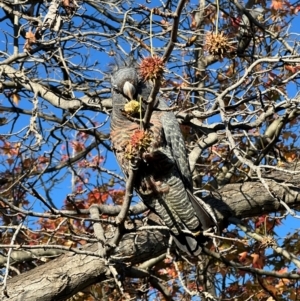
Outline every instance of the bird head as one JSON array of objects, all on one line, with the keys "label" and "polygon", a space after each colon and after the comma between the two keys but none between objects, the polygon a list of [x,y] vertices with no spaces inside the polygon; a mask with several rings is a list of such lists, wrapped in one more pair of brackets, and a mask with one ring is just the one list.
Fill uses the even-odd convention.
[{"label": "bird head", "polygon": [[133,100],[137,92],[138,82],[139,84],[139,79],[138,74],[136,68],[128,67],[122,67],[113,73],[112,78],[111,76],[112,92],[113,92],[121,94],[125,97],[126,100]]}]

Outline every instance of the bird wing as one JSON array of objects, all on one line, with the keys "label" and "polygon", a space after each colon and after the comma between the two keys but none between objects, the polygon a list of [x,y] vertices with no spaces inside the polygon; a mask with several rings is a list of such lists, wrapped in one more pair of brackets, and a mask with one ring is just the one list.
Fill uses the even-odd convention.
[{"label": "bird wing", "polygon": [[[172,112],[165,112],[162,116],[162,123],[166,141],[171,150],[173,156],[180,174],[185,185],[186,192],[188,193],[188,197],[196,214],[200,221],[203,231],[213,227],[217,225],[214,215],[210,207],[202,201],[200,201],[197,197],[193,195],[192,191],[192,179],[188,161],[188,158],[185,146],[185,143],[182,136],[179,125],[175,116]],[[160,107],[164,107],[161,104]]]},{"label": "bird wing", "polygon": [[[192,179],[188,161],[188,159],[184,141],[182,135],[178,122],[173,112],[165,111],[161,118],[163,130],[165,136],[166,142],[170,149],[173,157],[176,162],[177,167],[182,177],[182,179],[186,187],[192,190]],[[159,105],[159,109],[165,110],[170,108],[166,104],[160,101]]]}]

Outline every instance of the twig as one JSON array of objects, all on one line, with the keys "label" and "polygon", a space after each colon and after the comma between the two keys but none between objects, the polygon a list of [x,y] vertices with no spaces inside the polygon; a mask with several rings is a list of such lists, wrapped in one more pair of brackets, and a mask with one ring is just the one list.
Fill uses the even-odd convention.
[{"label": "twig", "polygon": [[[184,6],[186,2],[185,0],[180,0],[177,7],[176,11],[174,14],[174,20],[172,28],[170,40],[167,46],[164,54],[162,58],[163,62],[166,63],[170,56],[177,41],[177,36],[179,23],[179,19]],[[153,87],[150,93],[148,100],[148,104],[144,117],[143,121],[143,125],[144,129],[146,128],[150,120],[153,109],[153,108],[155,104],[156,95],[158,94],[161,84],[161,76],[158,76],[154,81]]]},{"label": "twig", "polygon": [[153,266],[160,262],[161,261],[166,258],[166,254],[165,253],[155,258],[153,258],[144,262],[140,265],[139,266],[140,269],[148,269]]},{"label": "twig", "polygon": [[186,286],[181,276],[181,274],[179,270],[179,268],[176,261],[175,260],[174,261],[172,257],[168,255],[167,257],[171,258],[173,263],[178,276],[179,281],[184,290],[191,296],[195,296],[200,294],[196,291],[190,291]]},{"label": "twig", "polygon": [[128,177],[126,181],[125,194],[123,203],[120,211],[118,215],[115,220],[118,227],[117,228],[114,236],[109,242],[109,248],[107,251],[111,248],[115,248],[118,244],[121,238],[122,231],[120,230],[123,228],[125,219],[127,215],[129,210],[132,197],[133,196],[134,182],[137,172],[139,163],[139,159],[133,159],[130,166],[129,173]]},{"label": "twig", "polygon": [[263,289],[264,290],[269,294],[272,296],[273,300],[278,301],[277,297],[276,296],[273,292],[272,290],[268,289],[266,285],[263,283],[263,279],[261,277],[257,276],[257,279],[260,285]]},{"label": "twig", "polygon": [[[25,210],[14,205],[8,201],[4,198],[0,196],[0,201],[4,203],[7,207],[21,214],[28,216],[33,216],[38,217],[55,219],[61,217],[67,217],[78,220],[83,221],[105,221],[111,224],[115,224],[114,223],[101,219],[94,220],[94,219],[83,217],[85,218],[79,217],[78,218],[78,214],[89,214],[89,209],[79,209],[79,211],[73,210],[61,210],[53,209],[54,214],[50,213],[42,213],[36,212],[29,210]],[[121,211],[121,206],[115,205],[117,206],[103,205],[96,205],[101,212],[112,216],[116,216]],[[131,214],[140,214],[146,211],[148,207],[141,202],[128,209],[133,213]]]},{"label": "twig", "polygon": [[[102,225],[98,222],[94,222],[93,227],[94,231],[94,235],[95,235],[98,241],[98,247],[99,255],[104,258],[106,257],[106,251],[104,247],[104,245],[106,241],[106,239],[104,235],[104,231]],[[97,206],[92,205],[89,209],[91,218],[95,219],[99,219],[100,218],[99,214],[99,210]]]},{"label": "twig", "polygon": [[67,220],[67,218],[62,219],[61,221],[53,231],[50,236],[46,243],[46,245],[50,244],[52,239],[55,235],[56,233],[60,228]]},{"label": "twig", "polygon": [[116,284],[117,284],[118,287],[122,295],[123,293],[124,295],[124,289],[122,283],[118,278],[119,278],[119,274],[115,267],[111,265],[109,265],[109,269],[111,273],[112,274]]},{"label": "twig", "polygon": [[174,20],[171,33],[170,40],[167,46],[164,54],[162,58],[165,63],[169,58],[177,41],[177,36],[179,23],[179,19],[182,11],[186,3],[186,1],[184,0],[180,0],[176,9],[176,11],[174,14]]},{"label": "twig", "polygon": [[248,241],[244,241],[237,238],[231,238],[220,236],[217,235],[209,232],[205,232],[204,230],[203,235],[204,236],[209,236],[207,237],[217,238],[221,240],[224,240],[237,242],[242,244],[247,245],[249,244]]},{"label": "twig", "polygon": [[165,299],[169,301],[173,300],[169,292],[167,287],[162,283],[162,280],[149,272],[147,270],[143,269],[139,266],[138,268],[136,267],[131,267],[125,268],[126,276],[133,278],[149,278],[149,280],[153,287],[160,291],[163,295]]},{"label": "twig", "polygon": [[156,278],[154,277],[150,277],[149,280],[150,284],[159,291],[160,291],[166,301],[170,301],[174,300],[171,295],[167,287],[160,281]]},{"label": "twig", "polygon": [[151,48],[141,39],[136,36],[133,32],[130,32],[128,33],[131,38],[140,44],[140,46],[147,50],[151,53]]},{"label": "twig", "polygon": [[299,279],[300,279],[300,275],[293,273],[282,273],[255,268],[250,267],[248,266],[244,266],[236,262],[229,260],[228,260],[220,253],[214,252],[210,250],[207,248],[203,248],[203,252],[208,255],[217,259],[223,262],[227,265],[252,274],[255,275],[262,275],[269,276],[277,278]]},{"label": "twig", "polygon": [[[300,260],[298,260],[295,256],[284,249],[278,246],[275,240],[272,240],[272,243],[270,243],[270,247],[278,254],[280,254],[290,261],[292,261],[299,269],[300,267]],[[249,236],[256,240],[261,242],[264,243],[265,237],[262,236],[257,233],[253,233],[247,226],[243,225],[239,219],[232,217],[228,220],[236,225]]]},{"label": "twig", "polygon": [[170,12],[163,12],[157,8],[155,8],[151,9],[144,5],[140,5],[140,8],[146,11],[151,12],[155,15],[162,16],[168,18],[173,18],[177,17],[176,12],[175,14]]},{"label": "twig", "polygon": [[123,223],[126,217],[129,210],[130,205],[132,196],[133,196],[134,181],[136,176],[137,171],[137,167],[139,163],[137,162],[129,169],[129,173],[128,177],[126,181],[125,194],[124,200],[120,211],[117,217],[116,218],[116,223],[119,224]]},{"label": "twig", "polygon": [[[5,274],[2,284],[3,286],[2,291],[3,291],[6,296],[7,294],[6,290],[7,284],[7,280],[9,272],[10,267],[10,263],[11,255],[13,248],[10,248],[8,251],[7,257],[7,261],[6,265]],[[14,234],[11,240],[10,246],[14,245],[15,239],[16,241],[17,236],[23,225],[23,220],[22,220],[19,225]]]},{"label": "twig", "polygon": [[152,114],[153,108],[156,102],[155,101],[156,95],[158,94],[161,84],[161,76],[158,76],[157,78],[153,80],[153,86],[147,101],[147,107],[143,120],[143,126],[145,130],[150,120]]}]

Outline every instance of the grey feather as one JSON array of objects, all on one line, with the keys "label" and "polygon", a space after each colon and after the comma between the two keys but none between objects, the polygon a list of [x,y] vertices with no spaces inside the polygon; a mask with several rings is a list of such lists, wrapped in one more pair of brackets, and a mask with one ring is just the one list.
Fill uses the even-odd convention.
[{"label": "grey feather", "polygon": [[[202,234],[204,230],[215,227],[215,220],[211,217],[207,207],[197,200],[192,193],[192,180],[187,158],[185,144],[177,121],[174,114],[168,110],[168,106],[159,97],[154,109],[147,130],[151,135],[151,142],[147,150],[140,155],[141,162],[134,186],[136,191],[147,206],[161,218],[169,229],[177,246],[186,253],[196,255],[200,254],[202,244],[208,240]],[[137,69],[125,66],[116,70],[112,76],[112,90],[113,110],[111,118],[111,139],[117,159],[125,175],[129,173],[130,163],[125,154],[127,146],[134,131],[140,129],[140,122],[126,116],[122,110],[128,99],[142,99],[147,100],[151,90],[151,85],[140,80]],[[143,102],[142,107],[147,106]]]}]

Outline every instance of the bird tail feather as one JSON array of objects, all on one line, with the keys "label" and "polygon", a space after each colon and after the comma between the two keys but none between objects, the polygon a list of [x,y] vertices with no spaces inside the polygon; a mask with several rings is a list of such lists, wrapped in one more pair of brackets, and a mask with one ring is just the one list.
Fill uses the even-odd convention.
[{"label": "bird tail feather", "polygon": [[202,225],[202,228],[204,231],[209,229],[213,229],[216,233],[218,229],[218,226],[216,218],[214,213],[211,207],[198,197],[195,196],[191,191],[187,190],[187,192],[193,207]]},{"label": "bird tail feather", "polygon": [[190,255],[197,256],[202,252],[202,248],[201,245],[196,237],[190,232],[182,232],[178,235],[176,235],[172,234],[172,237],[177,247],[184,252]]},{"label": "bird tail feather", "polygon": [[200,221],[202,230],[200,233],[193,233],[187,229],[180,232],[179,235],[175,235],[172,232],[172,236],[177,246],[180,249],[186,253],[196,256],[200,255],[202,251],[202,246],[210,239],[204,236],[202,231],[212,230],[210,231],[213,233],[217,233],[219,229],[215,215],[211,207],[202,200],[194,195],[193,195],[191,191],[187,190],[187,192],[193,207]]}]

